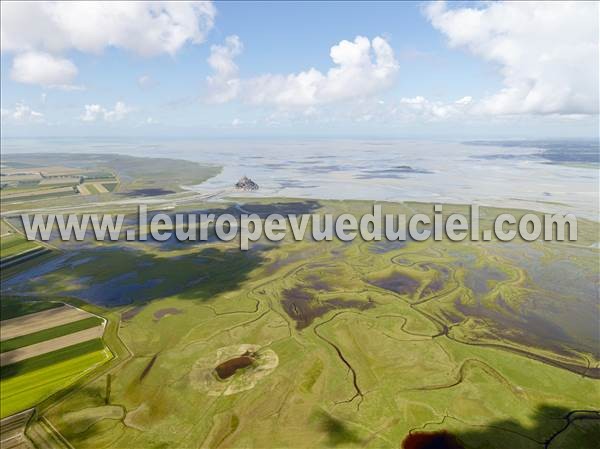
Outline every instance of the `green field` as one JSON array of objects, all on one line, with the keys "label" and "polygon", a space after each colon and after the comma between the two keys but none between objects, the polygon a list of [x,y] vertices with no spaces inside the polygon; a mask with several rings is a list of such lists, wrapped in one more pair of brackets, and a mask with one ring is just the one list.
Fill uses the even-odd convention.
[{"label": "green field", "polygon": [[89,194],[95,195],[99,193],[99,192],[93,184],[85,184],[85,186],[88,190],[91,193]]},{"label": "green field", "polygon": [[60,362],[79,357],[88,353],[100,351],[104,349],[102,339],[96,339],[79,343],[50,352],[26,359],[6,366],[2,366],[0,370],[0,379],[8,379],[15,376],[20,376],[30,372],[46,368]]},{"label": "green field", "polygon": [[[279,243],[258,242],[247,252],[239,252],[236,242],[191,244],[136,242],[126,248],[96,244],[74,251],[67,267],[59,267],[19,287],[31,294],[70,295],[103,305],[111,315],[121,312],[120,337],[133,354],[53,403],[44,402],[42,413],[72,445],[83,448],[172,446],[179,447],[399,447],[411,431],[450,431],[468,448],[504,449],[535,448],[551,437],[550,449],[586,448],[597,430],[596,412],[600,396],[600,369],[597,329],[597,250],[588,247],[598,233],[598,224],[580,220],[580,241],[575,245],[557,243],[443,242],[294,242],[289,238]],[[359,215],[370,210],[368,203],[300,200],[267,200],[243,205],[244,209],[259,212],[350,212]],[[252,364],[219,381],[215,376],[215,367],[251,348]],[[429,204],[386,204],[384,211],[407,212],[431,211]],[[496,212],[485,209],[482,227]],[[581,425],[570,425],[573,415]]]},{"label": "green field", "polygon": [[21,196],[16,196],[4,195],[1,197],[3,202],[8,203],[13,203],[19,204],[23,202],[29,202],[53,199],[76,196],[77,192],[71,188],[67,189],[62,188],[50,189],[43,187],[44,192],[39,192],[32,189],[31,195]]},{"label": "green field", "polygon": [[14,232],[14,231],[10,225],[4,220],[0,220],[0,236],[4,236],[6,234]]},{"label": "green field", "polygon": [[77,380],[89,373],[92,369],[104,363],[112,357],[108,350],[98,348],[90,352],[82,352],[67,359],[57,358],[53,363],[37,369],[33,369],[11,377],[3,378],[0,382],[0,387],[2,391],[0,406],[2,418],[35,405],[52,394],[67,387]]},{"label": "green field", "polygon": [[91,317],[85,319],[69,323],[59,326],[42,330],[34,333],[25,335],[0,342],[0,353],[10,351],[27,346],[42,342],[48,340],[66,335],[83,330],[101,325],[104,321],[98,317]]},{"label": "green field", "polygon": [[41,300],[32,300],[29,298],[23,298],[11,297],[8,295],[4,295],[0,304],[0,315],[3,321],[9,319],[62,306],[62,302],[49,302]]},{"label": "green field", "polygon": [[15,233],[13,234],[7,235],[0,238],[0,258],[5,258],[17,255],[26,251],[36,248],[40,246],[37,242],[33,241],[28,241],[24,236],[20,234]]}]

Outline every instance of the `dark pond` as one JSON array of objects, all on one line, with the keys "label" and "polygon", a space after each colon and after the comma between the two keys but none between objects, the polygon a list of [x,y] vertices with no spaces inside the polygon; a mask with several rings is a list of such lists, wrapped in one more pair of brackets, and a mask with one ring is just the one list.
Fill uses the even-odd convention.
[{"label": "dark pond", "polygon": [[253,361],[252,357],[245,355],[241,355],[243,356],[236,357],[223,362],[215,367],[215,371],[220,379],[226,379],[230,377],[235,374],[238,370],[252,365]]}]

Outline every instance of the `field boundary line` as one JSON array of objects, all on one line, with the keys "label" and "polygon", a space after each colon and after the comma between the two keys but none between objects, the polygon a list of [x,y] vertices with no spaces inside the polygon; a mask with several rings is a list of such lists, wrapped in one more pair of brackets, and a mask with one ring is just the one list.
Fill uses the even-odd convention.
[{"label": "field boundary line", "polygon": [[[106,321],[105,330],[108,330],[110,323],[115,323],[115,333],[116,341],[121,345],[124,350],[125,354],[119,354],[118,348],[111,347],[107,339],[103,335],[103,340],[108,349],[114,356],[113,360],[109,360],[104,364],[98,367],[96,373],[91,373],[73,384],[72,387],[68,387],[66,390],[60,391],[47,398],[36,406],[37,414],[49,423],[51,421],[44,415],[49,411],[63,402],[74,393],[105,375],[111,373],[127,361],[133,357],[133,353],[120,336],[120,329],[121,319],[119,315],[114,322],[107,318],[103,317]],[[57,399],[52,400],[52,396],[57,396]],[[114,362],[113,366],[105,366],[110,364]],[[43,403],[48,402],[48,405]]]},{"label": "field boundary line", "polygon": [[[15,226],[6,218],[8,217],[3,217],[2,220],[15,232],[19,235],[20,235],[26,239],[26,236]],[[34,241],[38,244],[42,246],[46,246],[48,248],[53,250],[60,251],[57,247],[53,245],[48,242],[46,242],[35,239]],[[20,214],[15,215],[18,217],[19,215]]]},{"label": "field boundary line", "polygon": [[60,441],[66,446],[70,449],[76,449],[71,444],[45,416],[40,416],[39,421],[43,423],[43,425],[47,426],[52,434]]}]

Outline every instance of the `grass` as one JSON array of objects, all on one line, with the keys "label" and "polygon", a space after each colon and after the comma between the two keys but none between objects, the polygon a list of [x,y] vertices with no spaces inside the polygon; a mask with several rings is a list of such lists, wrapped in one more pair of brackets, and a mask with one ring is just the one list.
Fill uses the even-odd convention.
[{"label": "grass", "polygon": [[[394,247],[365,242],[295,242],[289,241],[240,254],[232,244],[170,245],[136,243],[126,249],[78,250],[69,267],[61,267],[24,285],[27,292],[59,295],[85,281],[87,285],[148,285],[127,295],[139,299],[140,312],[119,325],[118,316],[131,305],[110,307],[105,339],[121,358],[107,362],[90,376],[57,388],[38,405],[40,412],[77,448],[170,447],[398,447],[411,429],[449,430],[470,446],[496,449],[536,447],[564,425],[563,416],[571,409],[596,409],[600,390],[598,380],[512,352],[511,348],[582,366],[597,363],[592,351],[594,340],[586,329],[596,315],[597,253],[587,248],[559,244],[414,242]],[[276,368],[250,388],[232,395],[218,394],[206,387],[216,355],[226,347],[250,343],[276,352],[279,361]],[[299,330],[293,307],[286,309],[283,301],[296,287],[314,315],[311,323]],[[324,212],[361,214],[370,208],[368,203],[320,201]],[[407,205],[385,204],[390,212],[431,211],[430,205],[414,203]],[[2,401],[6,401],[3,383],[55,368],[51,365],[3,380]],[[398,275],[395,291],[373,282]],[[43,380],[41,375],[8,391],[17,392]],[[597,234],[597,224],[583,223],[584,233]],[[561,441],[561,448],[582,448],[582,444]],[[116,407],[122,408],[126,419],[114,418]],[[127,352],[121,338],[134,355],[125,361]],[[553,337],[546,334],[546,329],[560,329]],[[194,377],[197,365],[207,369]],[[166,309],[176,309],[178,313],[162,314]],[[372,304],[364,308],[344,304]]]},{"label": "grass", "polygon": [[118,183],[116,182],[109,182],[105,183],[102,183],[103,187],[109,191],[107,192],[113,192],[116,188],[118,185]]},{"label": "grass", "polygon": [[11,297],[8,295],[4,295],[0,304],[0,316],[2,320],[5,320],[13,318],[62,306],[63,304],[59,302],[33,301],[29,298],[17,297]]},{"label": "grass", "polygon": [[104,350],[104,345],[101,339],[94,339],[63,348],[21,361],[10,365],[4,366],[0,369],[0,379],[8,379],[15,376],[24,374],[51,366],[66,360],[84,355],[89,353]]},{"label": "grass", "polygon": [[[100,182],[108,192],[101,194],[105,200],[122,199],[124,195],[138,196],[148,189],[161,189],[186,194],[182,186],[186,186],[199,184],[218,174],[222,169],[218,166],[173,159],[157,158],[145,158],[111,154],[99,154],[34,153],[25,155],[15,154],[2,158],[2,162],[12,167],[23,163],[38,167],[61,165],[76,166],[84,171],[91,170],[96,171],[99,176],[86,180],[86,184]],[[58,191],[43,197],[36,192],[40,186],[35,186],[31,189],[14,189],[10,188],[2,190],[2,212],[13,211],[21,211],[25,208],[32,209],[52,207],[68,207],[89,205],[89,198],[73,191],[60,196]],[[11,193],[19,191],[32,193],[21,197],[10,197]]]},{"label": "grass", "polygon": [[63,190],[59,189],[55,189],[55,191],[50,191],[42,193],[37,193],[33,190],[32,195],[14,197],[8,196],[3,196],[2,200],[7,203],[16,203],[52,199],[77,196],[77,192],[76,192],[70,188]]},{"label": "grass", "polygon": [[75,381],[85,375],[91,369],[102,364],[111,358],[111,354],[106,349],[97,349],[90,352],[83,353],[64,360],[57,360],[52,364],[8,378],[0,380],[0,388],[2,392],[0,403],[1,417],[3,418],[19,411],[32,407],[53,393],[67,387]]},{"label": "grass", "polygon": [[13,256],[35,248],[40,246],[34,241],[28,241],[20,234],[15,233],[10,235],[0,238],[0,258],[5,258]]},{"label": "grass", "polygon": [[122,155],[92,154],[66,154],[62,153],[46,154],[41,153],[22,155],[12,154],[2,162],[12,166],[16,163],[25,162],[40,166],[52,166],[64,164],[71,166],[76,165],[83,169],[97,171],[86,182],[94,181],[109,182],[116,178],[120,181],[120,191],[160,187],[169,190],[181,191],[181,185],[191,185],[200,183],[220,172],[219,167],[181,160],[160,158],[141,158]]},{"label": "grass", "polygon": [[103,181],[110,181],[115,179],[114,174],[111,172],[97,172],[93,173],[87,172],[89,173],[85,173],[84,178],[86,182]]},{"label": "grass", "polygon": [[6,236],[4,235],[10,233],[14,232],[14,231],[10,225],[3,219],[1,220],[0,221],[0,236]]},{"label": "grass", "polygon": [[96,188],[93,183],[88,183],[84,184],[86,188],[87,188],[90,193],[90,194],[95,195],[99,193],[97,189]]},{"label": "grass", "polygon": [[101,325],[104,321],[98,317],[90,317],[85,319],[69,323],[59,326],[43,330],[33,333],[0,342],[0,353],[6,352],[52,339]]},{"label": "grass", "polygon": [[[164,270],[169,275],[161,286],[162,294],[148,302],[137,315],[121,325],[121,335],[136,357],[112,369],[110,403],[105,402],[106,376],[101,376],[48,409],[47,416],[67,439],[82,448],[140,445],[291,447],[361,446],[398,447],[410,429],[441,422],[473,447],[500,448],[528,447],[531,437],[542,441],[560,425],[551,413],[540,417],[536,412],[547,403],[562,409],[594,407],[590,391],[599,391],[595,380],[503,350],[470,345],[458,340],[461,331],[476,339],[481,328],[468,326],[475,312],[455,307],[457,298],[470,298],[472,285],[484,307],[520,317],[522,304],[497,306],[493,299],[499,291],[517,291],[526,282],[528,291],[552,287],[553,271],[582,270],[573,291],[584,291],[584,283],[594,279],[593,258],[578,250],[579,269],[544,262],[545,277],[522,275],[533,268],[510,256],[523,251],[534,253],[538,249],[517,244],[513,247],[418,243],[383,251],[372,251],[372,243],[306,242],[287,242],[259,254],[223,258],[224,249],[206,249],[186,244],[171,254],[149,244],[137,256],[149,272]],[[194,383],[192,373],[196,363],[211,364],[221,348],[243,343],[260,344],[278,353],[279,366],[253,388],[233,395],[214,395]],[[343,308],[326,310],[300,331],[281,301],[293,287],[300,287],[321,305],[341,299],[376,304],[369,309]],[[103,282],[126,270],[131,255],[122,255],[123,263],[103,264],[103,256],[77,266],[75,275]],[[523,330],[513,323],[514,336],[499,332],[495,344],[518,346],[533,351],[550,352],[541,341],[522,340],[531,329]],[[396,272],[415,280],[398,293],[371,285],[372,280],[391,277]],[[202,256],[211,261],[201,266],[202,283],[190,285],[183,274]],[[127,424],[102,418],[118,403],[128,411]],[[99,420],[92,428],[76,414],[95,409]],[[550,261],[567,257],[559,246],[542,249]],[[497,425],[525,435],[499,433],[495,440],[486,429]],[[349,207],[356,211],[360,205],[332,203],[325,204],[335,211]],[[452,337],[440,335],[440,323],[453,326]],[[362,397],[357,395],[347,363],[353,368]],[[181,312],[158,319],[159,311],[172,308]],[[569,312],[555,301],[555,312]],[[240,260],[255,257],[250,267]],[[479,273],[479,277],[465,277],[465,272]],[[198,409],[207,411],[198,419]]]},{"label": "grass", "polygon": [[[26,371],[0,380],[0,398],[1,418],[36,405],[39,411],[55,403],[58,399],[80,387],[92,375],[96,375],[127,359],[129,354],[118,336],[119,314],[109,313],[106,316],[107,322],[103,338],[104,345],[98,340],[93,340],[80,345],[72,351],[57,351],[52,353],[52,360],[39,360],[24,367]],[[102,309],[75,299],[61,297],[58,306],[67,303],[95,314],[103,313]],[[40,306],[44,303],[23,303],[21,298],[15,297],[3,298],[2,305],[6,306],[8,302],[11,306],[10,310],[15,313],[18,306],[24,304],[35,304]]]}]

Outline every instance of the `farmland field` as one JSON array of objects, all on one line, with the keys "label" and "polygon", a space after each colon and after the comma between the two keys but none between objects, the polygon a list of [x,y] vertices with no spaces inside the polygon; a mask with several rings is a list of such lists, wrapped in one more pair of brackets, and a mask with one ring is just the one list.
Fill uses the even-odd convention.
[{"label": "farmland field", "polygon": [[11,257],[39,247],[40,245],[35,242],[26,240],[23,236],[19,234],[14,233],[0,237],[0,258],[6,258]]},{"label": "farmland field", "polygon": [[33,313],[51,309],[54,308],[61,307],[63,304],[59,302],[37,301],[16,300],[15,298],[4,297],[1,305],[0,312],[2,316],[2,320],[7,320],[9,319],[27,315]]},{"label": "farmland field", "polygon": [[85,311],[65,304],[58,308],[51,308],[34,313],[30,313],[9,319],[3,320],[1,333],[3,341],[33,334],[38,332],[45,331],[54,327],[70,323],[79,320],[92,316]]},{"label": "farmland field", "polygon": [[0,351],[2,360],[0,371],[0,388],[2,392],[0,399],[1,418],[5,417],[32,407],[51,396],[63,390],[112,358],[113,354],[105,345],[102,339],[104,320],[80,309],[68,306],[59,301],[51,302],[44,300],[9,296],[2,298],[2,311]]},{"label": "farmland field", "polygon": [[80,349],[81,354],[75,354],[69,353],[67,358],[62,354],[52,354],[52,359],[39,363],[39,368],[26,365],[21,367],[25,372],[1,378],[0,385],[2,392],[1,402],[2,418],[8,416],[37,404],[52,394],[62,390],[111,358],[111,354],[100,344],[95,343],[93,348],[84,347],[85,351]]},{"label": "farmland field", "polygon": [[3,202],[3,210],[18,210],[61,205],[85,204],[86,197],[92,196],[109,200],[116,200],[138,195],[154,194],[161,195],[183,191],[181,185],[197,184],[220,172],[220,167],[171,159],[130,157],[121,155],[73,154],[34,154],[25,155],[13,154],[2,157],[2,168],[0,172],[3,187],[0,194]]},{"label": "farmland field", "polygon": [[6,340],[0,341],[0,352],[4,352],[9,351],[41,342],[66,335],[100,325],[103,323],[102,319],[98,317],[92,317],[81,320],[72,322],[58,326],[45,329],[29,334]]}]

